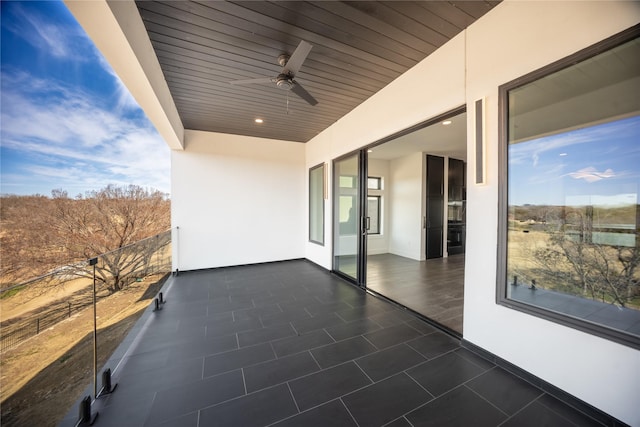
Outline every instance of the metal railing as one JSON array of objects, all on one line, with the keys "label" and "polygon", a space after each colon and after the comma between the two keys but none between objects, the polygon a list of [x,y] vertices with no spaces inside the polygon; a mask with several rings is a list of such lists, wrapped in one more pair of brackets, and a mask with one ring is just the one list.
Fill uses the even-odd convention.
[{"label": "metal railing", "polygon": [[[91,285],[93,267],[87,262],[81,262],[60,267],[50,273],[4,289],[0,293],[2,304],[11,304],[12,295],[28,291],[36,297],[45,297],[50,294],[53,301],[32,311],[5,321],[0,324],[0,352],[3,352],[42,332],[93,304],[93,289]],[[96,274],[99,290],[96,296],[98,300],[124,289],[132,283],[152,275],[171,272],[171,232],[170,230],[101,255],[97,256]],[[84,286],[62,299],[56,299],[55,293],[72,282],[87,282]]]},{"label": "metal railing", "polygon": [[[106,368],[107,361],[149,305],[162,297],[159,291],[172,270],[172,231],[170,230],[82,262],[63,266],[49,274],[0,290],[0,303],[4,320],[0,326],[0,350],[3,361],[3,374],[11,378],[0,391],[3,400],[1,417],[3,425],[51,425],[60,421],[85,388],[93,383],[93,398],[113,391],[110,381],[111,370]],[[102,373],[102,387],[99,393],[97,385],[100,366],[106,367]],[[87,396],[81,409],[90,413],[91,398]],[[45,396],[47,399],[33,399],[25,396]]]}]

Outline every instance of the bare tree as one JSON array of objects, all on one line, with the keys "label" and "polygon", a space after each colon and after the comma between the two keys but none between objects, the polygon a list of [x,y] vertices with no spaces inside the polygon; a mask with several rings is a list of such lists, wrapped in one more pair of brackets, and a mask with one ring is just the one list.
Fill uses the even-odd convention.
[{"label": "bare tree", "polygon": [[[133,247],[129,247],[134,243],[154,235],[159,235],[170,227],[170,205],[164,194],[156,191],[150,191],[138,186],[120,187],[111,185],[101,190],[87,193],[85,198],[70,199],[64,191],[53,191],[53,214],[58,242],[65,248],[70,257],[75,260],[89,259],[103,254],[97,266],[97,278],[113,292],[120,290],[126,284],[124,280],[134,274],[144,275],[145,261],[149,260],[158,249],[158,243],[163,248],[168,244],[170,237],[164,235],[163,240],[141,242]],[[68,270],[71,275],[86,276],[92,274],[81,263]]]},{"label": "bare tree", "polygon": [[[10,196],[2,198],[1,211],[0,251],[2,280],[3,286],[13,283],[21,282],[52,271],[59,271],[59,275],[67,278],[93,275],[86,265],[86,260],[101,255],[97,269],[97,278],[113,292],[120,290],[127,280],[134,276],[142,277],[149,260],[158,255],[158,251],[165,251],[170,239],[168,234],[160,234],[170,228],[170,202],[165,194],[133,185],[124,187],[110,185],[105,188],[72,198],[64,190],[53,190],[51,198],[43,196]],[[159,236],[131,247],[134,243],[158,234]],[[51,283],[61,283],[59,277]]]},{"label": "bare tree", "polygon": [[592,299],[600,299],[604,302],[611,302],[624,307],[640,295],[638,272],[640,268],[640,235],[636,233],[636,245],[628,247],[594,243],[592,221],[593,209],[587,209],[582,213],[576,210],[565,216],[563,225],[560,230],[551,233],[549,245],[531,251],[539,268],[536,273],[542,281],[551,284],[550,288],[563,289],[574,294],[581,294]]}]

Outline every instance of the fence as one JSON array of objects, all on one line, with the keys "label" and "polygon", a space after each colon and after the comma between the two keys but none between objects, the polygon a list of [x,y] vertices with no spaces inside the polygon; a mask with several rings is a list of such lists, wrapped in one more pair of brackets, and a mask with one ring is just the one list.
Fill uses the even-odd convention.
[{"label": "fence", "polygon": [[[40,333],[93,304],[93,267],[86,262],[61,267],[51,273],[2,290],[2,297],[8,292],[17,290],[21,292],[36,289],[42,294],[53,291],[56,287],[75,280],[82,280],[86,282],[85,286],[62,300],[56,300],[37,310],[1,323],[0,352],[3,352]],[[155,274],[165,274],[171,272],[171,230],[98,256],[96,265],[97,299],[103,298],[125,288],[132,283]]]}]

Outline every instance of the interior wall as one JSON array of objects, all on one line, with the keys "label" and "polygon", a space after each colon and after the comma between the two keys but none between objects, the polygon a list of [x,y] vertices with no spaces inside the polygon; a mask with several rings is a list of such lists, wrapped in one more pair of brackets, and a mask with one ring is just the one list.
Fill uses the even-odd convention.
[{"label": "interior wall", "polygon": [[[464,330],[466,339],[598,408],[632,425],[640,425],[640,414],[637,410],[637,398],[640,394],[640,351],[501,306],[496,305],[498,173],[496,168],[498,155],[498,89],[500,85],[577,51],[640,22],[640,8],[637,2],[507,2],[500,4],[469,28],[307,144],[306,160],[309,167],[374,142],[386,136],[465,104],[471,113],[474,100],[486,98],[485,130],[487,182],[481,186],[470,184],[467,188],[467,221]],[[306,250],[307,258],[331,269],[331,242],[329,238],[323,250]],[[473,114],[468,114],[468,153],[474,153]],[[394,172],[403,174],[400,161],[390,167],[391,180],[395,179]],[[475,176],[476,165],[471,159],[467,164],[469,177]],[[402,237],[395,243],[392,238],[389,243],[390,250],[402,247]],[[390,223],[390,232],[393,237],[395,224]],[[390,198],[396,198],[392,187]]]},{"label": "interior wall", "polygon": [[423,153],[419,152],[390,161],[389,174],[390,178],[389,203],[390,207],[389,240],[389,253],[417,260],[424,259],[423,247],[424,233],[422,226],[422,220],[424,207],[423,198],[423,169],[424,157]]},{"label": "interior wall", "polygon": [[180,227],[174,245],[174,269],[189,270],[301,258],[305,256],[305,243],[308,237],[305,226],[307,190],[305,186],[304,145],[299,143],[187,130],[185,134],[185,151],[172,151],[172,227]]}]

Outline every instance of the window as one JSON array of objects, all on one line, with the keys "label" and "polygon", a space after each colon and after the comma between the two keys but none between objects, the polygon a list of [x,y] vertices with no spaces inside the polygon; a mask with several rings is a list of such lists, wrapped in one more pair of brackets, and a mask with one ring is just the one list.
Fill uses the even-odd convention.
[{"label": "window", "polygon": [[367,198],[367,212],[368,218],[367,227],[367,234],[372,235],[377,235],[381,234],[381,222],[382,178],[369,176],[367,180],[368,197]]},{"label": "window", "polygon": [[635,347],[640,346],[640,97],[640,26],[630,30],[574,55],[500,87],[501,130],[500,141],[501,158],[500,244],[497,299],[499,303]]},{"label": "window", "polygon": [[368,196],[367,199],[368,207],[367,205],[368,223],[368,228],[367,232],[369,235],[376,234],[380,234],[381,203],[381,196]]},{"label": "window", "polygon": [[369,190],[382,190],[382,178],[378,177],[368,177],[367,184]]},{"label": "window", "polygon": [[325,167],[323,163],[310,169],[309,174],[309,240],[324,246],[324,204],[325,182]]}]

